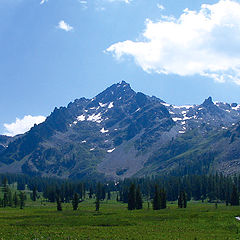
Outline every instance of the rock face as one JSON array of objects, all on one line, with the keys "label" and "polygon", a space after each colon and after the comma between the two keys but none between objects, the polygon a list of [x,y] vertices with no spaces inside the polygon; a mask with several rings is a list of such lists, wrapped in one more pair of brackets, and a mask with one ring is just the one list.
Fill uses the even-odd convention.
[{"label": "rock face", "polygon": [[[150,97],[132,90],[129,84],[123,81],[110,87],[92,99],[77,99],[66,107],[56,108],[44,122],[34,127],[28,132],[7,145],[1,144],[5,147],[0,148],[0,172],[19,172],[31,175],[52,176],[64,178],[121,178],[151,174],[167,173],[180,174],[184,172],[179,166],[187,166],[189,161],[194,162],[198,161],[195,156],[187,156],[187,159],[180,160],[176,158],[189,152],[194,147],[199,148],[200,141],[211,142],[212,146],[221,146],[220,142],[210,140],[213,134],[219,133],[218,139],[222,137],[222,132],[233,131],[234,126],[240,119],[240,108],[238,104],[214,103],[211,98],[206,99],[203,104],[191,106],[173,106],[155,97]],[[210,154],[206,156],[204,151],[200,150],[200,158],[210,158],[206,161],[213,163],[216,157],[210,150],[206,151]],[[201,172],[220,169],[224,164],[213,164],[211,169],[203,164],[207,170],[198,170]]]},{"label": "rock face", "polygon": [[0,135],[0,153],[4,151],[8,146],[10,142],[14,141],[15,138],[3,135]]}]

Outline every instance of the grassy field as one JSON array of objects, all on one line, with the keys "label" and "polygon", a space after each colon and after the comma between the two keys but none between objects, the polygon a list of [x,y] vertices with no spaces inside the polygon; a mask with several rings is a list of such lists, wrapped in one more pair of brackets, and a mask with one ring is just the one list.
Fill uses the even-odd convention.
[{"label": "grassy field", "polygon": [[23,210],[11,208],[0,209],[0,239],[36,239],[52,239],[115,239],[193,239],[212,239],[240,239],[240,222],[235,219],[235,216],[240,216],[240,207],[227,207],[219,203],[217,210],[214,204],[200,203],[189,203],[187,209],[178,209],[176,205],[168,203],[168,208],[164,210],[156,211],[149,209],[145,205],[143,210],[127,211],[127,205],[111,201],[101,203],[100,211],[96,213],[94,202],[89,200],[84,202],[79,205],[79,210],[73,212],[71,204],[63,204],[63,212],[56,212],[56,204],[48,203],[41,206],[40,202],[32,202],[28,201],[26,206]]}]

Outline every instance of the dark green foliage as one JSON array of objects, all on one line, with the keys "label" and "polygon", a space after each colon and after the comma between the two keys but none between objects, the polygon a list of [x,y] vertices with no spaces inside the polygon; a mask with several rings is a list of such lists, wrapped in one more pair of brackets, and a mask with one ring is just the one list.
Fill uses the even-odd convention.
[{"label": "dark green foliage", "polygon": [[187,199],[186,192],[185,191],[181,191],[178,198],[178,207],[181,208],[186,208],[187,206]]},{"label": "dark green foliage", "polygon": [[76,193],[74,193],[74,196],[72,202],[73,210],[77,210],[78,209],[79,199],[79,195]]},{"label": "dark green foliage", "polygon": [[187,196],[185,192],[183,192],[183,207],[186,208],[187,206]]},{"label": "dark green foliage", "polygon": [[13,196],[13,201],[15,209],[19,204],[19,198],[17,192],[15,192]]},{"label": "dark green foliage", "polygon": [[101,198],[99,199],[104,200],[105,200],[106,196],[106,191],[105,186],[101,186]]},{"label": "dark green foliage", "polygon": [[236,186],[234,184],[233,187],[231,195],[231,205],[234,206],[238,206],[239,204],[239,197]]},{"label": "dark green foliage", "polygon": [[59,196],[56,197],[57,207],[57,211],[62,211],[62,204]]},{"label": "dark green foliage", "polygon": [[36,201],[37,197],[37,188],[34,186],[32,193],[32,200],[35,201]]},{"label": "dark green foliage", "polygon": [[166,207],[166,200],[167,202],[166,197],[166,193],[164,189],[161,189],[159,194],[160,196],[160,209],[165,209]]},{"label": "dark green foliage", "polygon": [[155,185],[155,188],[153,202],[153,210],[159,210],[161,207],[161,202],[159,190],[157,185]]},{"label": "dark green foliage", "polygon": [[135,184],[132,183],[129,189],[128,198],[128,210],[134,210],[136,207],[136,191]]},{"label": "dark green foliage", "polygon": [[3,193],[3,207],[10,206],[10,208],[13,204],[12,195],[12,193],[8,184],[8,181],[6,177],[3,180],[3,185],[2,189]]},{"label": "dark green foliage", "polygon": [[93,190],[92,187],[90,187],[89,192],[89,198],[91,199],[93,194]]},{"label": "dark green foliage", "polygon": [[138,185],[136,192],[136,209],[142,209],[143,208],[143,204],[142,195],[140,189],[140,188]]},{"label": "dark green foliage", "polygon": [[96,198],[95,205],[96,211],[99,211],[100,207],[100,200],[102,192],[101,189],[102,191],[102,187],[100,183],[98,183],[97,186],[96,194]]},{"label": "dark green foliage", "polygon": [[100,207],[100,200],[97,196],[95,203],[95,207],[96,211],[99,211]]},{"label": "dark green foliage", "polygon": [[107,199],[110,200],[111,198],[111,194],[110,190],[108,190]]},{"label": "dark green foliage", "polygon": [[23,209],[25,205],[25,201],[26,197],[24,192],[22,191],[20,191],[19,195],[20,205],[20,209]]}]

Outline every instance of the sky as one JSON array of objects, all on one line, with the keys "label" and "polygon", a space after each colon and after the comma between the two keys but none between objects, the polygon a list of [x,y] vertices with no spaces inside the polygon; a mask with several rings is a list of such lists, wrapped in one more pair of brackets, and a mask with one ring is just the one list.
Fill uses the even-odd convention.
[{"label": "sky", "polygon": [[215,101],[240,103],[240,0],[234,0],[124,0],[0,0],[0,134],[5,134],[11,136],[26,132],[30,127],[43,121],[52,112],[55,107],[66,106],[70,102],[81,97],[91,98],[113,84],[124,80],[129,83],[134,90],[158,97],[167,102],[176,105],[199,104],[211,95]]}]

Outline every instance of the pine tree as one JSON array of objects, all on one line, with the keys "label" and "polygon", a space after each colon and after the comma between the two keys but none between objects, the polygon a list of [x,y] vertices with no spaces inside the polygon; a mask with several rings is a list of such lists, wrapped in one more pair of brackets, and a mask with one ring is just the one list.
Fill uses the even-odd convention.
[{"label": "pine tree", "polygon": [[185,191],[183,193],[183,207],[186,208],[187,206],[187,195]]},{"label": "pine tree", "polygon": [[111,198],[111,194],[110,190],[108,190],[107,199],[108,200],[112,199]]},{"label": "pine tree", "polygon": [[182,191],[181,191],[178,197],[178,208],[183,208],[183,198]]},{"label": "pine tree", "polygon": [[101,186],[101,200],[105,200],[106,196],[106,190],[104,186]]},{"label": "pine tree", "polygon": [[57,207],[57,211],[62,211],[62,207],[60,197],[58,196],[56,197]]},{"label": "pine tree", "polygon": [[73,209],[73,210],[77,210],[78,208],[79,200],[79,196],[76,192],[73,197],[72,203]]},{"label": "pine tree", "polygon": [[153,210],[159,210],[161,206],[160,194],[159,193],[158,187],[159,186],[155,185],[155,189],[153,201]]},{"label": "pine tree", "polygon": [[12,207],[13,206],[13,202],[12,193],[10,189],[11,188],[7,188],[7,194],[8,202],[8,206]]},{"label": "pine tree", "polygon": [[136,193],[135,184],[131,184],[130,189],[129,187],[128,198],[128,210],[134,210],[136,207]]},{"label": "pine tree", "polygon": [[16,208],[19,204],[19,199],[16,191],[13,196],[14,207]]},{"label": "pine tree", "polygon": [[3,207],[5,208],[7,206],[8,202],[7,192],[4,192],[3,201]]},{"label": "pine tree", "polygon": [[100,203],[101,193],[101,184],[99,183],[97,184],[96,199],[95,203],[96,211],[99,211],[100,207]]},{"label": "pine tree", "polygon": [[93,194],[93,190],[92,187],[90,187],[89,192],[89,198],[91,199]]},{"label": "pine tree", "polygon": [[32,200],[35,201],[36,201],[37,197],[37,188],[34,186],[32,193]]},{"label": "pine tree", "polygon": [[9,196],[8,194],[8,189],[9,191],[8,186],[8,181],[6,177],[4,177],[3,182],[3,189],[2,187],[3,194],[3,205],[4,209],[8,204],[9,203],[8,199],[9,201],[8,197]]},{"label": "pine tree", "polygon": [[20,209],[23,209],[25,205],[25,193],[22,191],[21,190],[19,195],[20,203]]},{"label": "pine tree", "polygon": [[231,205],[234,206],[238,206],[239,204],[239,196],[237,192],[237,189],[235,185],[233,185],[233,187],[231,197]]},{"label": "pine tree", "polygon": [[97,197],[95,203],[96,211],[99,211],[100,207],[100,201],[99,197]]},{"label": "pine tree", "polygon": [[178,198],[178,207],[181,208],[186,208],[187,206],[187,196],[185,191],[181,191]]},{"label": "pine tree", "polygon": [[143,203],[142,196],[140,189],[140,188],[138,185],[136,192],[136,209],[142,209],[143,205],[141,204]]},{"label": "pine tree", "polygon": [[96,199],[97,197],[100,201],[102,198],[102,187],[100,183],[101,182],[98,182],[96,190]]},{"label": "pine tree", "polygon": [[161,189],[160,192],[160,209],[165,209],[166,207],[166,193],[164,189]]}]

